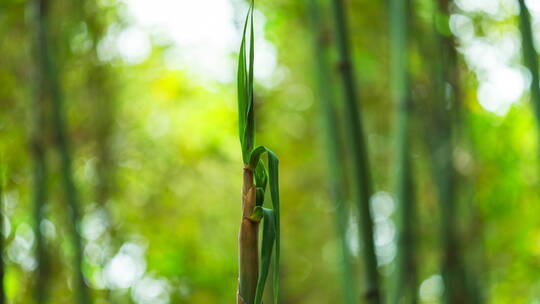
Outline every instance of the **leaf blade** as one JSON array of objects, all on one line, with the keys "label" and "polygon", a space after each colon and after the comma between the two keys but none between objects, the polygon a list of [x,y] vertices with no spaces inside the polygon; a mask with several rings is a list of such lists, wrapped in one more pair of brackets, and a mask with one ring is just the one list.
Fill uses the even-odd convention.
[{"label": "leaf blade", "polygon": [[263,212],[263,232],[261,250],[261,261],[258,281],[257,284],[255,300],[255,304],[261,304],[265,285],[269,270],[270,266],[272,253],[276,235],[275,224],[275,214],[274,210],[265,208],[261,208]]},{"label": "leaf blade", "polygon": [[249,84],[246,65],[247,65],[246,58],[246,35],[248,26],[248,22],[251,15],[252,8],[251,5],[245,19],[238,59],[237,83],[238,115],[239,136],[242,150],[242,155],[244,163],[247,161],[247,155],[249,151],[247,148],[245,134],[248,112],[248,91]]},{"label": "leaf blade", "polygon": [[275,243],[276,243],[275,250],[276,252],[274,266],[274,284],[273,288],[274,292],[274,303],[277,304],[279,299],[279,285],[280,253],[280,209],[279,186],[279,160],[273,151],[267,149],[268,159],[269,184],[271,196],[272,203],[274,211],[276,236]]},{"label": "leaf blade", "polygon": [[250,7],[250,12],[247,13],[250,17],[250,30],[249,53],[249,63],[248,67],[246,95],[247,95],[246,115],[245,119],[246,119],[244,134],[245,145],[246,147],[246,151],[251,151],[254,145],[254,130],[255,126],[254,119],[254,92],[253,88],[254,70],[254,28],[253,21],[254,1],[252,1]]},{"label": "leaf blade", "polygon": [[280,208],[279,185],[279,159],[273,151],[263,146],[259,146],[250,153],[249,162],[249,166],[252,168],[256,168],[262,154],[267,153],[268,161],[268,181],[274,213],[275,231],[275,252],[276,250],[274,268],[274,283],[273,287],[274,293],[274,303],[278,304],[279,294],[279,280],[280,258]]}]

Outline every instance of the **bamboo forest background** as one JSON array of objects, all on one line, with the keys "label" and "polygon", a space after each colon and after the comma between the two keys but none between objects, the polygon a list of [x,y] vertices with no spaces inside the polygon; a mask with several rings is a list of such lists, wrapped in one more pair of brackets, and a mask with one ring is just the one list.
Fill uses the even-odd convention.
[{"label": "bamboo forest background", "polygon": [[[255,1],[255,109],[257,142],[268,144],[280,159],[281,229],[280,303],[540,303],[540,175],[539,150],[540,93],[537,58],[540,45],[540,2],[533,0],[300,0]],[[238,272],[237,250],[242,161],[237,133],[236,60],[249,1],[235,0],[55,0],[0,0],[0,148],[2,261],[0,303],[232,303],[236,297]]]}]

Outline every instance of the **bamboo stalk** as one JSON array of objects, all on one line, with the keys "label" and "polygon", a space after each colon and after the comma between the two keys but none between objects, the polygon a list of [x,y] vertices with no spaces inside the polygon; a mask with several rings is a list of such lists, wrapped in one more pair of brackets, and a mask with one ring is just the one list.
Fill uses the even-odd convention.
[{"label": "bamboo stalk", "polygon": [[[32,124],[31,147],[33,162],[33,193],[34,215],[34,232],[36,241],[35,254],[37,258],[36,279],[34,295],[36,303],[45,303],[47,298],[47,277],[48,267],[43,237],[40,227],[44,217],[44,208],[47,202],[48,191],[47,186],[47,175],[45,133],[45,129],[46,87],[44,74],[38,72],[35,77],[36,81],[36,91],[34,95],[32,107]],[[40,33],[43,29],[38,21],[36,28],[37,38],[34,46],[34,50],[37,66],[45,60],[43,51],[40,46],[42,45]],[[39,20],[39,7],[34,7],[36,20]]]},{"label": "bamboo stalk", "polygon": [[258,245],[259,223],[250,219],[253,213],[256,203],[256,189],[253,180],[253,170],[245,166],[243,173],[242,202],[242,217],[239,235],[239,275],[240,273],[237,302],[239,304],[250,304],[254,302],[259,272],[259,260]]},{"label": "bamboo stalk", "polygon": [[390,28],[392,92],[397,111],[395,126],[396,146],[396,153],[395,157],[397,170],[396,175],[397,225],[398,229],[395,284],[392,297],[392,303],[417,303],[417,289],[416,266],[414,257],[415,247],[414,229],[413,225],[415,217],[414,188],[413,176],[411,171],[410,148],[410,123],[411,109],[407,59],[408,39],[408,16],[409,0],[391,0],[389,4]]},{"label": "bamboo stalk", "polygon": [[379,284],[379,277],[377,267],[373,234],[373,220],[370,213],[370,198],[372,194],[372,184],[362,122],[359,113],[359,107],[357,104],[357,95],[356,86],[350,52],[348,27],[343,5],[343,0],[332,0],[339,58],[339,71],[342,78],[342,87],[345,105],[344,111],[348,141],[347,144],[352,154],[354,177],[353,185],[357,192],[356,199],[356,205],[358,209],[360,220],[360,232],[364,265],[365,269],[365,279],[366,289],[364,295],[366,302],[371,303],[380,303],[382,296]]},{"label": "bamboo stalk", "polygon": [[34,143],[33,153],[34,163],[34,229],[35,238],[36,242],[35,253],[37,260],[36,276],[35,295],[36,303],[45,303],[47,296],[47,279],[48,267],[44,242],[43,235],[41,231],[40,226],[44,218],[44,214],[47,194],[46,184],[47,168],[43,151],[44,147],[37,143]]},{"label": "bamboo stalk", "polygon": [[[458,101],[459,92],[457,56],[452,35],[439,32],[436,28],[436,33],[438,52],[440,56],[435,67],[436,100],[437,104],[435,108],[433,131],[431,142],[434,153],[432,158],[436,185],[438,190],[439,202],[441,215],[440,222],[440,230],[443,249],[443,256],[441,269],[444,285],[444,303],[466,303],[466,289],[464,272],[457,231],[457,186],[455,172],[452,161],[453,145],[453,124],[454,118],[453,112]],[[451,0],[438,0],[437,16],[449,16]]]},{"label": "bamboo stalk", "polygon": [[75,288],[78,303],[85,304],[91,303],[89,291],[85,282],[82,268],[83,264],[83,242],[77,227],[78,227],[80,219],[78,198],[78,194],[73,179],[71,153],[67,137],[63,113],[63,98],[56,68],[51,44],[48,37],[49,33],[49,21],[48,6],[50,3],[46,0],[35,0],[37,11],[37,20],[38,24],[37,35],[37,41],[40,52],[42,53],[39,59],[39,69],[40,77],[44,78],[44,83],[51,95],[52,129],[55,143],[60,155],[62,183],[65,191],[69,216],[71,222],[70,231],[74,252]]},{"label": "bamboo stalk", "polygon": [[343,189],[344,181],[344,173],[340,158],[342,154],[340,136],[337,126],[336,112],[333,103],[332,85],[329,77],[330,73],[328,59],[329,38],[324,28],[321,13],[320,4],[318,0],[308,0],[309,10],[310,17],[314,34],[314,56],[317,69],[317,86],[320,93],[321,110],[324,126],[324,130],[330,187],[332,201],[335,211],[335,220],[336,230],[340,246],[340,256],[339,260],[341,269],[343,296],[342,303],[351,304],[355,303],[356,291],[354,277],[352,273],[352,260],[349,247],[347,241],[347,211]]},{"label": "bamboo stalk", "polygon": [[[256,205],[256,187],[254,183],[254,169],[249,166],[249,156],[253,150],[254,136],[253,93],[254,45],[253,20],[253,2],[247,15],[244,28],[240,50],[238,71],[239,133],[244,164],[243,173],[242,198],[242,217],[240,227],[238,243],[239,245],[239,276],[237,296],[237,304],[253,304],[255,300],[259,275],[259,251],[258,246],[259,222],[251,219]],[[246,42],[246,35],[249,20],[251,20],[250,43],[247,58],[245,44]],[[249,58],[249,62],[245,59]]]},{"label": "bamboo stalk", "polygon": [[[531,27],[530,14],[526,4],[524,0],[518,0],[520,9],[520,29],[522,40],[522,46],[523,60],[525,65],[531,74],[530,93],[534,113],[537,119],[538,128],[540,129],[540,78],[538,68],[538,60],[537,58],[538,54],[534,45],[534,39],[532,29]],[[540,132],[539,134],[539,143],[540,141]]]},{"label": "bamboo stalk", "polygon": [[[239,136],[244,166],[243,173],[242,202],[242,217],[239,235],[239,277],[237,299],[237,304],[261,304],[272,259],[274,253],[274,268],[272,272],[273,284],[272,296],[274,304],[279,304],[280,233],[279,160],[275,153],[264,146],[254,147],[255,140],[254,101],[253,81],[254,77],[254,26],[253,18],[254,2],[252,1],[245,21],[238,61],[237,86],[238,92]],[[264,208],[265,192],[269,186],[272,208]],[[259,255],[258,241],[259,225],[263,222],[260,256]],[[246,52],[246,33],[249,26],[249,45],[248,52]],[[263,153],[267,155],[267,168],[261,157]]]}]

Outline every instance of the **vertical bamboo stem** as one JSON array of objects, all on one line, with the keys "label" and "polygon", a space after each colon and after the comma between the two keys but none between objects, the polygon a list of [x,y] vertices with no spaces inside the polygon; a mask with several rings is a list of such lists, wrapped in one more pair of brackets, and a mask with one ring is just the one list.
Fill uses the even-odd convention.
[{"label": "vertical bamboo stem", "polygon": [[37,259],[35,290],[35,297],[36,303],[45,303],[47,298],[47,280],[48,266],[43,236],[40,226],[44,218],[44,214],[47,194],[46,183],[46,165],[41,150],[44,147],[35,147],[34,158],[34,231],[36,243],[35,252]]},{"label": "vertical bamboo stem", "polygon": [[[48,194],[46,181],[47,179],[47,171],[45,151],[45,129],[46,87],[43,73],[36,73],[36,90],[32,107],[32,133],[30,142],[33,160],[33,180],[34,230],[36,241],[35,251],[37,259],[35,294],[36,303],[45,303],[47,297],[46,292],[47,261],[44,246],[43,236],[41,232],[40,225],[44,217],[44,208],[46,204]],[[38,35],[39,43],[35,43],[34,51],[38,64],[44,60],[42,51],[40,47],[41,43],[39,34]],[[42,29],[39,23],[36,30],[38,34]],[[38,8],[34,7],[37,13]]]},{"label": "vertical bamboo stem", "polygon": [[239,282],[237,298],[237,304],[251,304],[254,302],[259,272],[258,233],[259,235],[259,222],[250,219],[256,204],[256,189],[254,182],[253,170],[249,168],[245,165],[243,172],[242,205],[242,217],[239,235]]},{"label": "vertical bamboo stem", "polygon": [[331,197],[335,210],[335,220],[336,230],[340,246],[340,256],[339,260],[341,269],[343,294],[343,298],[342,302],[346,304],[354,304],[356,296],[354,278],[352,272],[352,260],[346,236],[347,220],[347,210],[343,190],[344,180],[344,173],[340,162],[341,148],[340,135],[337,128],[336,112],[332,100],[332,86],[329,78],[330,72],[328,66],[328,58],[329,38],[324,28],[321,13],[320,5],[318,0],[307,0],[309,7],[309,13],[314,34],[314,54],[317,71],[317,86],[320,93],[321,111],[323,120],[325,137]]},{"label": "vertical bamboo stem", "polygon": [[[453,145],[453,111],[458,101],[459,91],[457,63],[457,56],[452,36],[437,31],[438,51],[440,55],[439,64],[436,64],[437,107],[435,113],[436,118],[433,141],[433,161],[434,173],[438,191],[441,216],[440,223],[441,240],[443,245],[442,274],[445,288],[444,293],[444,303],[465,303],[466,292],[464,272],[459,246],[457,227],[457,190],[455,172],[452,161]],[[449,16],[451,0],[438,0],[437,16]]]},{"label": "vertical bamboo stem", "polygon": [[395,128],[396,144],[396,162],[397,170],[396,179],[397,225],[398,229],[395,284],[392,297],[392,303],[417,303],[416,268],[414,258],[415,244],[413,223],[415,222],[414,185],[410,159],[410,120],[411,110],[407,60],[408,38],[408,0],[392,0],[389,3],[390,25],[391,63],[391,77],[393,98],[397,109]]},{"label": "vertical bamboo stem", "polygon": [[37,33],[37,41],[41,55],[38,59],[39,61],[39,72],[44,81],[44,85],[49,90],[51,99],[52,127],[55,143],[60,155],[61,167],[61,176],[68,206],[68,214],[71,222],[70,231],[74,252],[75,287],[78,303],[85,304],[91,303],[90,295],[86,284],[84,280],[83,269],[83,246],[81,237],[78,228],[80,218],[78,202],[78,194],[73,179],[71,154],[67,137],[65,133],[65,125],[63,113],[63,98],[59,82],[58,75],[54,61],[54,56],[48,36],[49,34],[49,21],[48,8],[49,2],[46,0],[35,0],[38,26]]},{"label": "vertical bamboo stem", "polygon": [[35,252],[37,263],[34,294],[35,300],[37,304],[46,303],[48,297],[47,292],[48,259],[47,259],[43,236],[40,226],[44,218],[45,207],[47,203],[48,192],[47,183],[48,170],[46,162],[46,101],[48,92],[45,73],[39,68],[41,63],[46,61],[45,52],[42,48],[45,43],[43,40],[45,36],[43,25],[41,22],[42,14],[41,2],[36,1],[33,10],[36,22],[35,33],[36,37],[33,50],[36,60],[37,72],[35,76],[36,84],[33,100],[32,108],[32,131],[30,143],[33,161],[33,189],[34,219],[34,232],[36,241]]},{"label": "vertical bamboo stem", "polygon": [[366,288],[364,296],[367,303],[380,303],[382,297],[379,285],[379,277],[377,267],[373,234],[373,220],[371,216],[369,203],[372,192],[372,183],[368,161],[367,148],[365,142],[364,133],[357,103],[357,95],[356,86],[350,52],[348,26],[343,6],[343,0],[332,0],[336,32],[337,44],[339,56],[339,71],[342,78],[342,86],[345,104],[344,111],[347,135],[348,140],[347,145],[352,153],[354,177],[353,186],[357,190],[356,203],[360,218],[360,239],[363,249],[362,251],[366,276],[365,279]]}]

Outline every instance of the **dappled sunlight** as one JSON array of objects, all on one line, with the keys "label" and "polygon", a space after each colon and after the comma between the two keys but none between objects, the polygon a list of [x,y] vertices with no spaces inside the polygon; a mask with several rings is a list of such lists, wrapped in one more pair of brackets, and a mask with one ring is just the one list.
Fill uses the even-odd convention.
[{"label": "dappled sunlight", "polygon": [[438,303],[438,300],[444,291],[444,283],[441,276],[438,274],[434,274],[436,275],[432,275],[423,281],[420,286],[419,292],[422,303]]},{"label": "dappled sunlight", "polygon": [[459,8],[463,10],[463,14],[453,14],[450,19],[450,27],[452,31],[459,39],[459,49],[463,54],[468,65],[475,71],[479,84],[477,95],[480,105],[489,111],[501,115],[505,115],[512,104],[519,101],[529,84],[530,80],[524,68],[518,63],[521,57],[518,31],[506,31],[502,32],[495,27],[482,36],[478,36],[478,25],[473,24],[472,19],[476,13],[487,13],[494,22],[504,24],[508,18],[515,18],[519,11],[516,1],[503,0],[491,1],[479,1],[461,0],[456,2]]},{"label": "dappled sunlight", "polygon": [[104,276],[108,287],[115,290],[116,288],[123,289],[131,287],[136,281],[142,277],[146,269],[145,248],[139,244],[133,243],[124,243],[116,255],[107,263],[104,269]]},{"label": "dappled sunlight", "polygon": [[370,202],[371,212],[374,219],[374,234],[375,248],[378,258],[378,263],[380,266],[389,264],[394,260],[396,253],[396,230],[392,217],[395,210],[395,205],[393,197],[389,193],[381,191],[374,194],[371,198]]},{"label": "dappled sunlight", "polygon": [[[241,26],[244,17],[234,11],[240,8],[246,8],[246,4],[240,1],[216,0],[191,1],[183,0],[178,1],[162,0],[149,2],[142,0],[124,0],[127,10],[128,18],[133,24],[119,33],[110,32],[115,45],[108,45],[103,52],[117,52],[127,63],[138,63],[148,57],[150,44],[149,34],[155,43],[168,46],[163,59],[170,69],[179,69],[205,80],[215,80],[228,83],[234,80],[235,63],[232,54],[237,52],[238,48]],[[274,76],[277,68],[276,49],[264,36],[265,16],[257,10],[255,21],[257,52],[255,76],[264,85],[275,85]],[[208,10],[209,5],[212,9]]]},{"label": "dappled sunlight", "polygon": [[35,258],[32,252],[32,248],[34,244],[35,238],[34,234],[31,227],[26,223],[21,223],[17,228],[13,242],[10,245],[7,250],[7,255],[9,259],[18,264],[27,271],[33,271],[37,265]]}]

